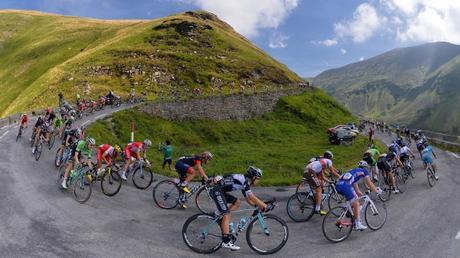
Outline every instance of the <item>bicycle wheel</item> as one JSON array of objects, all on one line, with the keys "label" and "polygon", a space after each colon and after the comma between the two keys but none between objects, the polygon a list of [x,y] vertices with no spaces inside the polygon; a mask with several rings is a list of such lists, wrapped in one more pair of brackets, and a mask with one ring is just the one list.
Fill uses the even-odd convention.
[{"label": "bicycle wheel", "polygon": [[48,144],[48,148],[51,150],[53,148],[55,140],[55,133],[53,132],[50,133],[50,138]]},{"label": "bicycle wheel", "polygon": [[384,202],[389,201],[391,198],[392,189],[391,188],[388,184],[387,178],[385,178],[380,172],[379,174],[379,179],[377,185],[377,186],[381,188],[382,192],[379,196],[378,194],[379,199]]},{"label": "bicycle wheel", "polygon": [[61,187],[62,189],[62,181],[64,177],[65,171],[65,166],[61,166],[58,172],[58,176],[57,183],[60,189]]},{"label": "bicycle wheel", "polygon": [[436,183],[436,179],[433,171],[429,166],[426,171],[427,171],[427,176],[428,182],[430,187],[433,187]]},{"label": "bicycle wheel", "polygon": [[314,213],[315,203],[313,195],[301,192],[300,192],[293,195],[288,199],[286,207],[288,215],[293,221],[298,222],[303,222],[308,221],[312,217]]},{"label": "bicycle wheel", "polygon": [[327,240],[336,243],[341,242],[348,238],[352,231],[353,225],[353,219],[351,215],[345,207],[335,207],[328,212],[325,216],[322,223],[322,228],[323,234]]},{"label": "bicycle wheel", "polygon": [[219,223],[213,216],[205,214],[197,214],[187,219],[183,226],[182,231],[183,240],[188,247],[194,251],[198,253],[210,254],[217,251],[221,246],[222,240],[222,236],[221,229]]},{"label": "bicycle wheel", "polygon": [[155,203],[159,208],[166,209],[170,209],[174,208],[178,205],[179,201],[180,194],[180,190],[176,183],[170,180],[163,180],[158,183],[153,189],[153,199]]},{"label": "bicycle wheel", "polygon": [[328,204],[329,210],[335,207],[338,207],[342,205],[346,200],[344,196],[335,191],[331,188],[330,191],[329,189],[330,193],[328,197]]},{"label": "bicycle wheel", "polygon": [[117,194],[120,190],[121,189],[122,181],[120,174],[116,171],[111,170],[113,171],[106,171],[103,176],[101,180],[101,188],[103,193],[108,196],[113,196]]},{"label": "bicycle wheel", "polygon": [[376,200],[371,203],[370,201],[365,208],[365,219],[366,223],[371,230],[378,230],[383,227],[386,221],[387,217],[387,211],[385,203],[381,201],[377,200]]},{"label": "bicycle wheel", "polygon": [[19,139],[20,137],[21,139],[22,133],[22,126],[20,126],[19,129],[19,131],[16,138],[16,143]]},{"label": "bicycle wheel", "polygon": [[62,159],[62,151],[60,154],[59,150],[59,148],[56,153],[55,159],[55,163],[54,161],[56,167],[60,167],[60,166]]},{"label": "bicycle wheel", "polygon": [[216,206],[208,191],[203,185],[198,191],[196,194],[195,199],[195,203],[198,209],[203,213],[212,215],[216,209]]},{"label": "bicycle wheel", "polygon": [[396,182],[396,186],[401,193],[403,193],[407,190],[407,186],[406,182],[403,177],[405,176],[401,173],[403,172],[399,172],[395,177]]},{"label": "bicycle wheel", "polygon": [[39,161],[42,151],[43,145],[41,141],[38,142],[40,143],[38,143],[34,153],[35,160],[38,161]]},{"label": "bicycle wheel", "polygon": [[270,214],[265,214],[261,217],[264,219],[257,218],[252,220],[247,229],[246,234],[246,239],[248,244],[250,248],[259,254],[265,255],[268,254],[273,254],[277,252],[284,247],[288,239],[289,233],[288,227],[285,221],[278,217],[274,215]]},{"label": "bicycle wheel", "polygon": [[303,180],[297,185],[295,193],[302,192],[307,192],[310,187],[309,187],[308,183],[304,180]]},{"label": "bicycle wheel", "polygon": [[92,184],[90,180],[87,175],[81,174],[82,175],[78,175],[73,185],[73,187],[74,199],[78,202],[82,204],[89,200],[90,197],[92,192]]},{"label": "bicycle wheel", "polygon": [[134,171],[132,178],[133,184],[134,184],[136,188],[143,190],[147,188],[152,184],[153,180],[153,174],[151,168],[147,167],[143,167],[142,170],[140,166]]}]

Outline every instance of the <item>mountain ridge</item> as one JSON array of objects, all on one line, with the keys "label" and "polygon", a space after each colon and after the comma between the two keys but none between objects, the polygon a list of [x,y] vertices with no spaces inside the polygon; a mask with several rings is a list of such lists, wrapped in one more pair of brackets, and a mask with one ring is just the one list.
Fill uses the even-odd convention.
[{"label": "mountain ridge", "polygon": [[411,47],[399,48],[386,52],[366,60],[326,71],[313,78],[313,84],[324,89],[357,114],[376,119],[382,119],[388,122],[408,125],[412,127],[420,127],[445,132],[458,132],[460,125],[460,120],[454,111],[460,112],[460,104],[456,104],[454,100],[460,100],[460,88],[456,82],[460,80],[460,46],[445,42],[434,42]]}]

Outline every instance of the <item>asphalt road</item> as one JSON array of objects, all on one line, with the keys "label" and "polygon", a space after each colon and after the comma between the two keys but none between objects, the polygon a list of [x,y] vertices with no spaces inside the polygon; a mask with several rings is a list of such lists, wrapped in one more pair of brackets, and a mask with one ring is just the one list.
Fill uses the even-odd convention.
[{"label": "asphalt road", "polygon": [[[53,165],[55,150],[49,151],[45,149],[39,162],[33,159],[28,139],[31,133],[30,127],[20,142],[15,144],[16,126],[0,128],[0,204],[0,248],[2,257],[196,257],[200,256],[187,248],[181,237],[181,229],[184,221],[198,211],[192,203],[187,210],[161,210],[154,205],[152,198],[152,187],[143,191],[136,189],[130,181],[122,186],[120,193],[113,197],[103,195],[98,184],[94,185],[92,197],[86,204],[79,204],[73,198],[70,192],[61,191],[56,184],[57,172]],[[280,192],[275,188],[257,188],[254,192],[277,197],[281,201],[274,212],[288,222],[290,234],[286,246],[272,257],[460,257],[460,193],[458,171],[460,159],[453,154],[435,149],[439,157],[437,161],[440,172],[440,179],[434,188],[429,188],[420,160],[416,160],[416,178],[409,183],[407,192],[393,197],[388,204],[388,219],[384,227],[378,231],[353,232],[349,239],[339,244],[332,244],[325,239],[321,231],[322,218],[318,216],[305,223],[293,223],[285,213],[286,198],[294,192],[294,188],[283,188],[288,191]],[[237,255],[243,257],[253,257],[257,255],[247,245],[242,235],[238,241],[242,248],[237,253],[222,249],[211,256],[230,257]],[[94,121],[112,110],[106,110],[85,118],[81,122]]]}]

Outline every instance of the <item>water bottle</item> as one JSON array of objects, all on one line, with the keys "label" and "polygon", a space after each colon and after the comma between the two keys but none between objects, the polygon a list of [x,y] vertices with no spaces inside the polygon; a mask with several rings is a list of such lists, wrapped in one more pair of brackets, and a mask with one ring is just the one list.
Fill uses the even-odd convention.
[{"label": "water bottle", "polygon": [[234,223],[232,222],[230,222],[229,227],[229,233],[231,234],[235,233]]},{"label": "water bottle", "polygon": [[70,177],[75,177],[76,175],[75,169],[74,171],[72,168],[71,172]]},{"label": "water bottle", "polygon": [[247,220],[247,219],[246,217],[242,217],[239,222],[238,225],[238,232],[240,232],[245,225]]}]

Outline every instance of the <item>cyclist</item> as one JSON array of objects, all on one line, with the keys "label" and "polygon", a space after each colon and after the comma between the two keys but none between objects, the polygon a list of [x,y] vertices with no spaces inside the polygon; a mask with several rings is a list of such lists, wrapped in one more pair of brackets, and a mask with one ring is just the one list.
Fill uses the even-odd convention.
[{"label": "cyclist", "polygon": [[403,143],[403,144],[400,150],[400,154],[399,157],[401,162],[403,163],[411,157],[415,157],[413,153],[407,145],[408,144]]},{"label": "cyclist", "polygon": [[92,154],[92,150],[96,143],[94,138],[89,137],[85,140],[81,140],[76,144],[72,150],[72,159],[68,161],[64,176],[62,183],[62,188],[67,189],[67,181],[69,174],[69,172],[73,169],[75,164],[85,163],[91,170],[92,168],[92,160],[91,162]]},{"label": "cyclist", "polygon": [[212,160],[213,156],[211,152],[205,151],[200,155],[184,156],[178,159],[175,164],[175,168],[179,175],[181,183],[182,190],[187,193],[191,193],[187,186],[190,181],[197,175],[197,171],[201,176],[204,180],[208,180],[208,177],[203,169],[202,164],[206,164],[208,161]]},{"label": "cyclist", "polygon": [[119,145],[112,146],[108,144],[103,144],[97,147],[97,161],[98,163],[97,176],[101,176],[105,169],[102,168],[102,161],[104,160],[106,164],[106,168],[107,167],[111,165],[111,158],[116,159],[121,151],[121,149]]},{"label": "cyclist", "polygon": [[256,206],[263,211],[270,211],[274,207],[271,205],[267,205],[261,200],[251,191],[250,187],[257,184],[263,174],[261,169],[251,166],[250,165],[245,175],[239,174],[233,174],[225,177],[217,176],[214,180],[217,184],[209,192],[217,207],[218,213],[223,215],[220,225],[222,233],[222,247],[234,250],[238,250],[241,248],[233,243],[232,242],[232,235],[230,231],[231,211],[234,211],[239,208],[240,202],[237,198],[230,194],[229,192],[241,190],[243,195],[246,199],[247,203],[252,206]]},{"label": "cyclist", "polygon": [[32,141],[36,135],[39,129],[44,123],[45,122],[43,118],[41,117],[43,116],[39,116],[32,130],[32,137],[28,140]]},{"label": "cyclist", "polygon": [[377,170],[376,166],[377,162],[376,159],[380,156],[380,152],[374,144],[372,144],[370,148],[365,152],[363,156],[363,160],[367,162],[370,167],[371,173],[374,180],[378,180],[377,175]]},{"label": "cyclist", "polygon": [[23,128],[27,128],[28,126],[28,120],[29,122],[28,115],[25,113],[24,113],[20,116],[19,121],[19,125]]},{"label": "cyclist", "polygon": [[325,215],[327,213],[319,208],[321,208],[322,189],[324,182],[323,174],[327,169],[331,173],[337,178],[340,176],[337,169],[334,168],[332,161],[333,155],[331,151],[326,151],[323,156],[323,157],[318,160],[313,161],[308,164],[305,168],[304,172],[304,176],[311,188],[315,190],[315,198],[316,196],[315,202],[316,204],[314,212],[321,215]]},{"label": "cyclist", "polygon": [[172,159],[172,155],[173,149],[169,140],[166,140],[166,145],[159,145],[159,149],[158,150],[163,152],[164,158],[162,166],[163,171],[167,163],[170,171],[171,169]]},{"label": "cyclist", "polygon": [[383,154],[379,156],[379,158],[377,162],[377,167],[380,169],[387,180],[388,184],[395,194],[399,194],[399,189],[396,188],[396,183],[394,175],[394,167],[396,167],[396,165],[402,165],[396,153],[395,153],[391,151],[387,151],[389,152]]},{"label": "cyclist", "polygon": [[394,140],[388,147],[388,151],[393,152],[396,154],[398,154],[400,149],[399,148],[398,140]]},{"label": "cyclist", "polygon": [[143,154],[143,158],[146,159],[147,157],[147,150],[152,144],[152,143],[149,139],[145,139],[144,142],[132,142],[127,145],[124,150],[125,160],[125,165],[124,170],[122,173],[121,177],[123,180],[127,180],[127,178],[126,174],[128,170],[130,164],[131,164],[136,160],[141,160],[141,151]]},{"label": "cyclist", "polygon": [[354,221],[354,226],[355,230],[363,230],[368,228],[364,225],[363,226],[360,216],[360,211],[361,209],[358,197],[360,197],[363,195],[359,188],[358,183],[364,177],[364,182],[367,187],[371,189],[372,192],[376,192],[377,194],[381,194],[382,190],[374,185],[370,179],[368,169],[368,163],[363,160],[358,163],[358,168],[353,169],[344,174],[341,175],[336,185],[337,192],[345,197],[348,203],[350,203],[353,209]]},{"label": "cyclist", "polygon": [[425,142],[423,146],[424,146],[424,149],[421,151],[422,159],[423,160],[425,169],[427,168],[428,164],[431,164],[433,171],[435,175],[435,179],[438,180],[439,178],[436,172],[436,166],[433,160],[432,156],[434,156],[437,160],[437,157],[432,148],[429,144],[428,142]]},{"label": "cyclist", "polygon": [[40,139],[40,136],[43,135],[45,143],[48,143],[51,131],[52,131],[52,126],[48,123],[50,122],[44,122],[41,126],[36,129],[36,135],[32,149],[32,154],[34,154],[36,149],[36,147]]},{"label": "cyclist", "polygon": [[44,119],[46,123],[47,121],[50,125],[55,121],[53,120],[57,117],[56,116],[53,110],[51,109],[53,108],[48,107],[45,111]]},{"label": "cyclist", "polygon": [[[78,143],[78,142],[80,138],[80,133],[81,135],[80,129],[76,128],[77,129],[70,129],[70,125],[68,128],[67,125],[68,125],[66,122],[66,129],[64,132],[64,134],[61,146],[58,149],[58,155],[60,156],[66,147],[71,146],[72,149],[74,145],[74,144]],[[57,165],[61,165],[59,163],[58,161]]]}]

